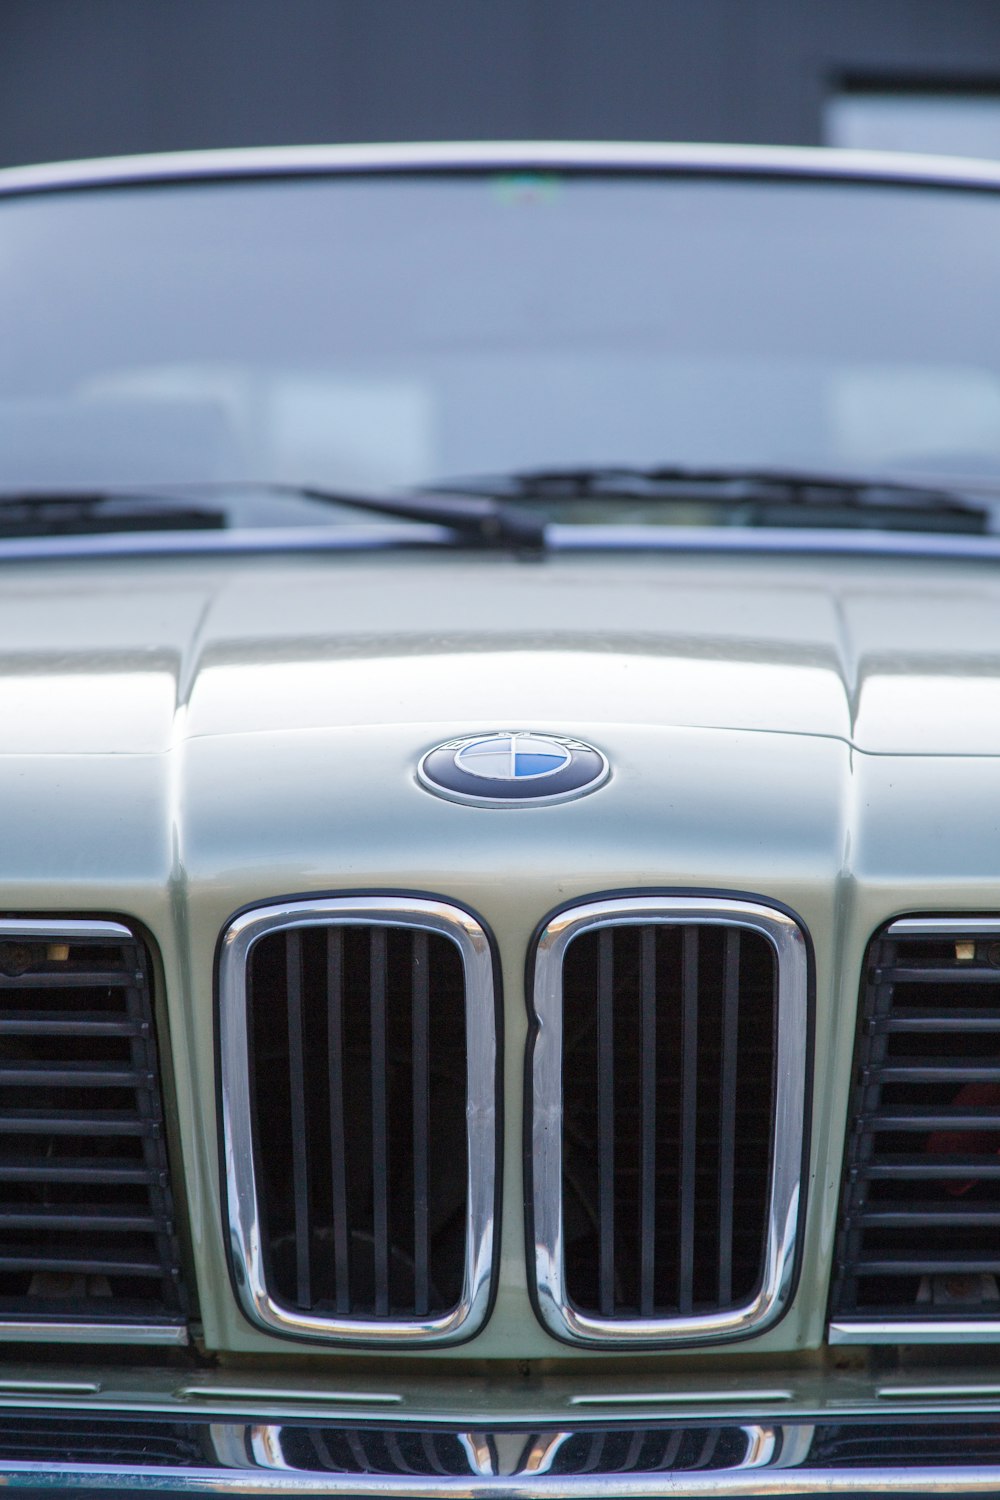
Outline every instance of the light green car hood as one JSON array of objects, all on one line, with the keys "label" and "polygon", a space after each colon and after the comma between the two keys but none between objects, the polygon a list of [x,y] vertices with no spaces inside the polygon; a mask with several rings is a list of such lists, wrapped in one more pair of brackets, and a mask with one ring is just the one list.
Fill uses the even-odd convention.
[{"label": "light green car hood", "polygon": [[[475,911],[495,935],[502,977],[506,1098],[501,1283],[495,1315],[473,1344],[446,1356],[579,1358],[543,1333],[526,1297],[521,1140],[526,1009],[525,962],[536,926],[554,906],[601,891],[687,889],[743,891],[793,909],[809,933],[815,960],[815,1068],[806,1226],[799,1291],[784,1320],[742,1348],[750,1353],[816,1346],[823,1342],[862,954],[873,929],[902,911],[1000,909],[1000,580],[989,565],[599,555],[520,561],[501,554],[399,553],[6,565],[0,576],[0,907],[15,912],[117,912],[146,925],[161,959],[177,1111],[176,1136],[207,1346],[272,1354],[281,1342],[253,1330],[237,1310],[226,1270],[219,1184],[212,978],[219,936],[235,911],[288,894],[389,889],[433,893]],[[415,780],[421,753],[451,735],[500,728],[562,732],[594,742],[611,760],[611,778],[597,793],[560,806],[496,810],[456,805],[427,793]]]},{"label": "light green car hood", "polygon": [[469,726],[571,726],[583,722],[764,731],[838,737],[870,753],[992,755],[1000,746],[1000,586],[992,568],[916,564],[680,560],[644,557],[558,558],[543,562],[412,554],[212,564],[192,561],[9,567],[0,576],[0,670],[5,711],[0,718],[0,753],[157,753],[184,737],[408,723],[450,733]]}]

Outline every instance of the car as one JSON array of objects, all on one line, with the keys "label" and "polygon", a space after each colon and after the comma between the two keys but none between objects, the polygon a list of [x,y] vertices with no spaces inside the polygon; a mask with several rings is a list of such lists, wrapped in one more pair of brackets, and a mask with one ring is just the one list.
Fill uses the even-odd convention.
[{"label": "car", "polygon": [[0,1340],[0,1478],[10,1488],[399,1498],[985,1493],[1000,1489],[1000,173],[994,164],[790,149],[523,143],[212,151],[0,172]]}]

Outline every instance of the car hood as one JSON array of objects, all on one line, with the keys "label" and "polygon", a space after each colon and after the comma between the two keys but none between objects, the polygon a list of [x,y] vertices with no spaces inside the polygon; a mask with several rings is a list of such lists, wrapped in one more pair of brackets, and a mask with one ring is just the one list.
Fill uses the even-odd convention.
[{"label": "car hood", "polygon": [[[754,1347],[778,1352],[822,1340],[846,1098],[850,1082],[859,964],[871,933],[898,912],[997,907],[996,807],[1000,807],[998,602],[991,571],[860,563],[835,571],[818,563],[596,556],[528,562],[501,555],[387,553],[376,555],[64,564],[5,570],[0,586],[0,820],[0,907],[9,911],[120,914],[150,933],[163,974],[192,1240],[201,1258],[203,1334],[208,1348],[267,1353],[270,1336],[250,1328],[234,1306],[220,1234],[213,978],[221,938],[238,911],[328,892],[420,893],[474,912],[492,935],[499,968],[508,1099],[521,1098],[528,1019],[525,971],[537,925],[556,908],[606,891],[744,892],[795,912],[815,947],[815,1046],[826,1065],[817,1077],[812,1152],[821,1186],[803,1250],[803,1297]],[[595,744],[610,760],[611,778],[591,796],[534,810],[479,809],[428,794],[415,777],[421,753],[452,735],[503,727],[567,733]],[[565,1354],[529,1313],[525,1287],[518,1109],[507,1110],[501,1284],[495,1314],[474,1345],[478,1356],[521,1359]]]},{"label": "car hood", "polygon": [[146,563],[27,569],[6,575],[0,595],[1,754],[157,754],[190,737],[413,724],[415,749],[434,739],[477,728],[579,729],[602,724],[700,728],[832,737],[874,754],[993,755],[1000,746],[1000,593],[991,570],[858,563],[850,565],[630,558],[545,561],[396,554],[387,557],[265,560],[248,563]]}]

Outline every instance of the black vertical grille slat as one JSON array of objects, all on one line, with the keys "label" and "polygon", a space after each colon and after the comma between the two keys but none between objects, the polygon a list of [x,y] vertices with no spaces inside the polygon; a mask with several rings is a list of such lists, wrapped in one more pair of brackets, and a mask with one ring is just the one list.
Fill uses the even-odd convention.
[{"label": "black vertical grille slat", "polygon": [[652,1317],[654,1305],[656,1167],[656,975],[655,962],[656,930],[648,927],[642,931],[640,942],[641,1066],[641,1107],[640,1272],[640,1316]]},{"label": "black vertical grille slat", "polygon": [[720,1081],[719,1243],[719,1300],[725,1306],[732,1294],[733,1217],[733,1190],[735,1174],[736,1134],[736,1097],[738,1058],[738,1030],[740,935],[739,929],[731,929],[726,933],[724,966],[722,1061]]},{"label": "black vertical grille slat", "polygon": [[614,1001],[613,934],[609,928],[599,934],[598,971],[598,1126],[600,1301],[602,1315],[610,1315],[614,1304],[615,1266],[615,1223],[614,1200],[615,1164],[614,1115]]},{"label": "black vertical grille slat", "polygon": [[392,1463],[394,1472],[400,1474],[414,1474],[414,1465],[403,1453],[401,1443],[395,1434],[390,1432],[385,1435],[386,1447]]},{"label": "black vertical grille slat", "polygon": [[[747,1305],[761,1287],[768,1227],[777,1041],[777,956],[766,936],[750,928],[676,921],[609,923],[571,938],[562,961],[562,1185],[565,1286],[571,1309],[603,1319],[694,1317]],[[613,1278],[608,1278],[608,1243],[614,1244]]]},{"label": "black vertical grille slat", "polygon": [[347,1314],[350,1304],[350,1268],[347,1197],[347,1142],[343,1066],[343,997],[344,977],[343,930],[333,926],[326,934],[327,964],[327,1056],[328,1062],[332,1208],[332,1230],[334,1249],[335,1307],[338,1314]]},{"label": "black vertical grille slat", "polygon": [[286,980],[288,999],[288,1042],[290,1066],[290,1094],[292,1110],[292,1169],[294,1194],[296,1261],[296,1302],[301,1307],[309,1306],[311,1298],[308,1157],[308,1141],[305,1106],[306,1091],[302,1003],[302,970],[301,933],[296,930],[288,934],[286,942]]},{"label": "black vertical grille slat", "polygon": [[682,1315],[692,1312],[694,1292],[695,1177],[698,1089],[698,929],[684,928],[682,940],[682,1068],[681,1083],[682,1109],[680,1155],[680,1233],[678,1306]]},{"label": "black vertical grille slat", "polygon": [[413,935],[412,965],[413,1021],[413,1107],[414,1281],[414,1311],[419,1316],[426,1316],[429,1304],[429,1254],[428,1231],[429,1195],[429,1086],[428,1005],[429,989],[427,933],[418,932]]},{"label": "black vertical grille slat", "polygon": [[[314,922],[264,935],[249,948],[246,992],[251,1081],[250,1098],[257,1206],[267,1290],[277,1305],[331,1319],[396,1320],[441,1317],[459,1304],[464,1283],[468,1213],[468,1071],[463,956],[456,942],[439,933],[403,923]],[[301,942],[299,965],[289,964],[284,952],[292,935]],[[295,1179],[303,1175],[308,1200],[301,1206]],[[304,1155],[296,1138],[301,1131],[307,1141]],[[295,1170],[296,1159],[306,1162],[304,1174]],[[308,1263],[308,1286],[300,1271]]]},{"label": "black vertical grille slat", "polygon": [[179,1323],[185,1309],[165,1149],[163,1107],[153,1020],[149,955],[140,939],[118,923],[82,922],[39,934],[37,922],[21,936],[8,925],[0,947],[0,1317],[28,1322]]},{"label": "black vertical grille slat", "polygon": [[640,1429],[631,1435],[622,1470],[627,1471],[635,1470],[639,1464],[640,1454],[644,1445],[646,1434]]},{"label": "black vertical grille slat", "polygon": [[387,1079],[386,1074],[387,1040],[386,983],[386,934],[384,928],[374,927],[370,936],[371,959],[370,964],[371,1048],[373,1242],[375,1299],[375,1316],[387,1316],[389,1308],[388,1165]]},{"label": "black vertical grille slat", "polygon": [[669,1470],[675,1466],[685,1435],[684,1429],[677,1429],[667,1434],[666,1442],[662,1451],[654,1462],[654,1467],[658,1470]]},{"label": "black vertical grille slat", "polygon": [[1000,1318],[1000,1172],[1000,926],[958,917],[920,922],[900,921],[876,936],[869,946],[864,967],[831,1310],[834,1319],[941,1320]]},{"label": "black vertical grille slat", "polygon": [[436,1434],[425,1433],[421,1435],[420,1443],[422,1452],[426,1459],[430,1471],[435,1474],[445,1475],[449,1473],[449,1469],[442,1460],[439,1453],[440,1440]]}]

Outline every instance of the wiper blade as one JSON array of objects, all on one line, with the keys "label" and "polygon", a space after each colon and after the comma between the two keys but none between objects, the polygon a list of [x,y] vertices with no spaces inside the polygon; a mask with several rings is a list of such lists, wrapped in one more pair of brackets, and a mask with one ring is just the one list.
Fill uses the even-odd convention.
[{"label": "wiper blade", "polygon": [[[491,478],[455,481],[455,491],[525,503],[572,501],[679,503],[692,500],[718,506],[720,523],[739,525],[835,525],[989,532],[995,528],[997,507],[952,488],[890,479],[879,476],[779,468],[703,467],[675,465],[644,467],[605,465],[526,470]],[[437,488],[447,493],[451,485],[442,485]]]},{"label": "wiper blade", "polygon": [[172,500],[163,496],[148,496],[139,491],[51,491],[0,492],[0,538],[101,534],[124,532],[221,529],[228,523],[224,511]]}]

